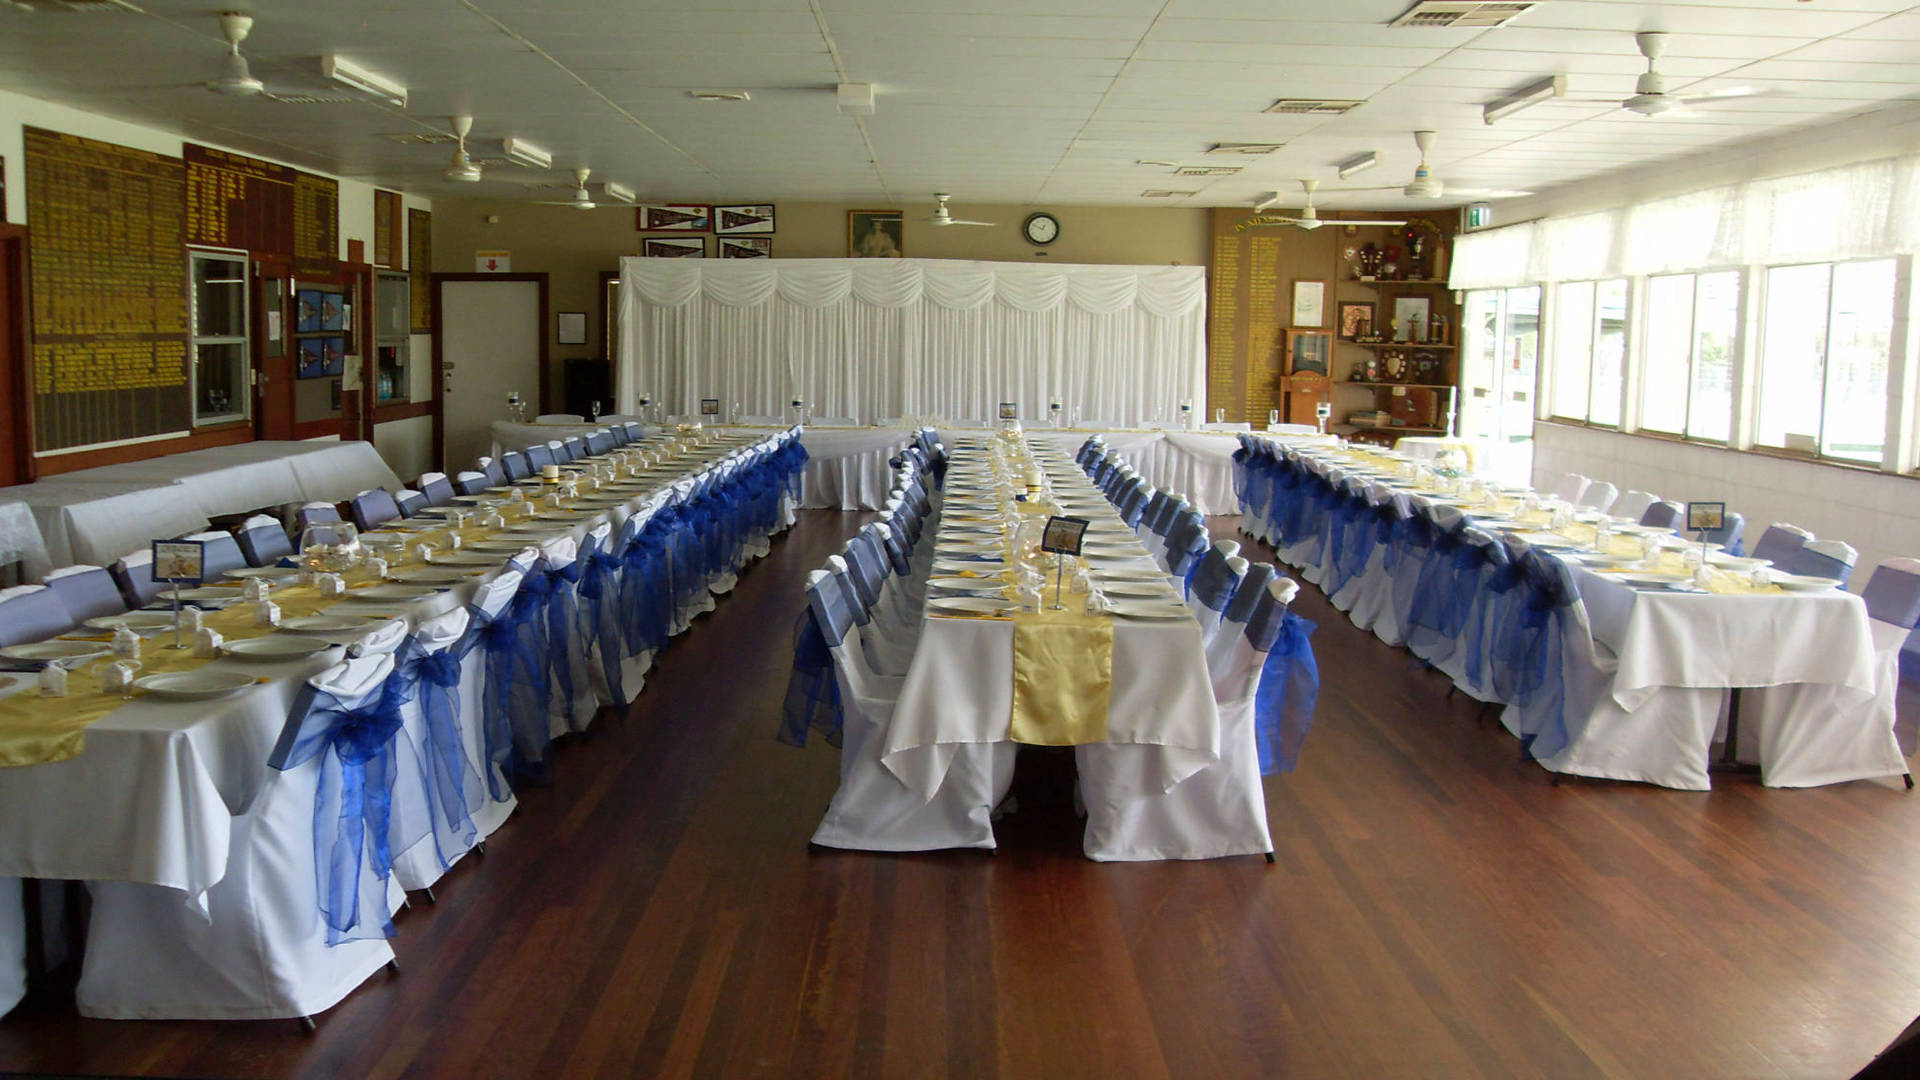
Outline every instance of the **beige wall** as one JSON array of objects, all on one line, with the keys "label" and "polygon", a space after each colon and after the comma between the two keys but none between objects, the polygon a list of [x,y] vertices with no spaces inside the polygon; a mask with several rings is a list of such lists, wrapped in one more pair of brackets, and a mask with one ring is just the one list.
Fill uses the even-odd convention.
[{"label": "beige wall", "polygon": [[[639,254],[641,243],[633,207],[608,207],[586,212],[519,201],[435,199],[433,249],[436,272],[473,272],[476,250],[508,250],[514,272],[547,272],[550,276],[550,312],[580,311],[588,314],[589,340],[583,347],[552,344],[552,315],[547,328],[555,393],[567,358],[606,355],[599,318],[599,273],[616,269],[620,256]],[[931,204],[906,207],[905,254],[912,257],[1058,263],[1207,265],[1209,250],[1209,211],[1202,209],[1094,207],[1046,207],[1062,223],[1059,240],[1039,250],[1023,241],[1020,227],[1034,206],[957,205],[957,217],[998,222],[994,228],[933,227],[920,220],[931,213]],[[775,258],[844,258],[847,254],[847,210],[874,204],[777,202],[772,249]],[[713,236],[705,238],[709,256],[715,254]]]}]

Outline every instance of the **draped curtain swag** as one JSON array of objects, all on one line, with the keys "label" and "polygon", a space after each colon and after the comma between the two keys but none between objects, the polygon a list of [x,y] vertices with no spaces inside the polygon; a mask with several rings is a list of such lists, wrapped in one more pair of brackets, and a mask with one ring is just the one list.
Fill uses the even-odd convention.
[{"label": "draped curtain swag", "polygon": [[1449,284],[1456,290],[1503,287],[1737,267],[1878,257],[1920,251],[1920,157],[1899,157],[1774,179],[1757,180],[1593,213],[1551,218],[1463,235],[1458,239]]},{"label": "draped curtain swag", "polygon": [[812,414],[874,421],[883,417],[922,417],[989,424],[1002,401],[1019,402],[1025,419],[1042,419],[1051,400],[1079,409],[1082,416],[1121,427],[1177,420],[1179,400],[1201,400],[1205,393],[1205,269],[1200,267],[1050,266],[947,260],[692,261],[627,257],[622,260],[616,393],[622,410],[632,410],[643,392],[672,413],[693,414],[701,398],[716,398],[748,415],[783,415],[795,396],[806,401]]}]

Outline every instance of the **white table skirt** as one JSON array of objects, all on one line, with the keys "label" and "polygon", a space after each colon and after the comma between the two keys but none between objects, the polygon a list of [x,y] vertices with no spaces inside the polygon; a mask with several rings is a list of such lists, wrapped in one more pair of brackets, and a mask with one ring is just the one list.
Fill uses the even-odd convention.
[{"label": "white table skirt", "polygon": [[39,580],[52,568],[39,525],[35,518],[32,507],[19,499],[0,497],[0,566],[20,564],[24,580]]},{"label": "white table skirt", "polygon": [[208,528],[209,520],[197,501],[175,484],[151,481],[87,482],[58,478],[3,489],[7,497],[26,503],[32,510],[44,542],[47,566],[31,575],[36,579],[51,569],[76,564],[107,565],[132,552],[146,548],[152,539],[173,537]]},{"label": "white table skirt", "polygon": [[[144,698],[126,704],[86,728],[86,750],[68,761],[0,770],[0,876],[135,882],[165,886],[199,898],[225,875],[233,819],[248,810],[264,779],[267,759],[304,680],[340,659],[342,650],[334,647],[312,658],[273,666],[216,659],[210,667],[239,669],[271,678],[269,683],[213,702],[170,703]],[[468,582],[393,609],[371,606],[356,612],[374,615],[403,614],[415,624],[470,602],[476,584]],[[627,514],[664,498],[665,487],[691,488],[692,480],[684,478],[555,531],[550,537],[527,536],[529,548],[569,532],[577,541],[601,521],[623,522]],[[146,649],[161,648],[164,639],[149,639]]]}]

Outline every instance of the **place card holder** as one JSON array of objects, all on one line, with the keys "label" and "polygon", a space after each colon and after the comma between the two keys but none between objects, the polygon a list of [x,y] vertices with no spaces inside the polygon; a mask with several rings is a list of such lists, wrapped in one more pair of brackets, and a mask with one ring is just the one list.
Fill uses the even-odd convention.
[{"label": "place card holder", "polygon": [[279,606],[271,600],[264,600],[257,603],[254,608],[254,627],[269,629],[278,627],[281,615]]},{"label": "place card holder", "polygon": [[39,671],[37,678],[38,691],[42,697],[66,697],[68,693],[68,671],[57,663],[50,663]]},{"label": "place card holder", "polygon": [[198,658],[212,659],[218,656],[223,642],[223,636],[216,630],[204,626],[194,636],[193,655]]}]

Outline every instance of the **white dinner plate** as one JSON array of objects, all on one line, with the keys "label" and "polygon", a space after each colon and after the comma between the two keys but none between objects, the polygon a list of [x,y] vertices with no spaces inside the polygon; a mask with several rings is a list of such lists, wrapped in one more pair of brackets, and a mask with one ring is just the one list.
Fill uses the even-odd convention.
[{"label": "white dinner plate", "polygon": [[499,539],[491,539],[467,543],[457,553],[481,553],[485,552],[511,554],[535,546],[527,542]]},{"label": "white dinner plate", "polygon": [[928,587],[947,591],[989,595],[1004,595],[1006,584],[1001,578],[970,578],[954,576],[931,577],[927,583]]},{"label": "white dinner plate", "polygon": [[391,571],[388,576],[391,581],[407,585],[450,585],[467,581],[479,571],[479,566],[464,569],[452,566],[439,567],[429,566],[425,567],[409,567]]},{"label": "white dinner plate", "polygon": [[72,661],[113,654],[110,645],[104,642],[50,640],[39,642],[19,644],[0,648],[0,657],[21,661]]},{"label": "white dinner plate", "polygon": [[997,542],[982,542],[966,540],[944,541],[937,545],[937,550],[943,552],[984,553],[992,553],[996,554],[1002,551],[1002,545]]},{"label": "white dinner plate", "polygon": [[973,615],[998,615],[1012,612],[1016,605],[1008,600],[968,596],[928,598],[927,605],[928,611],[938,614]]},{"label": "white dinner plate", "polygon": [[[298,568],[267,566],[269,567],[247,567],[232,569],[224,572],[223,577],[234,579],[262,578],[274,582],[298,576],[300,572]],[[363,536],[363,541],[367,538]]]},{"label": "white dinner plate", "polygon": [[1175,620],[1189,617],[1190,612],[1184,605],[1177,602],[1134,599],[1114,599],[1107,604],[1109,613],[1120,617],[1132,619]]},{"label": "white dinner plate", "polygon": [[1613,575],[1626,584],[1638,587],[1666,587],[1689,580],[1689,576],[1684,574],[1655,571],[1643,571]]},{"label": "white dinner plate", "polygon": [[430,586],[420,585],[384,584],[350,591],[345,599],[354,602],[366,601],[372,602],[412,601],[436,595],[439,590]]},{"label": "white dinner plate", "polygon": [[368,630],[384,620],[364,616],[348,615],[310,615],[284,618],[278,629],[285,632],[314,634],[321,633],[335,634],[352,633]]},{"label": "white dinner plate", "polygon": [[1179,599],[1165,581],[1135,580],[1102,580],[1098,586],[1100,591],[1110,597],[1159,598],[1171,601]]},{"label": "white dinner plate", "polygon": [[1115,581],[1152,581],[1165,582],[1169,580],[1169,575],[1154,568],[1113,566],[1115,567],[1096,567],[1091,570],[1091,576],[1100,582]]},{"label": "white dinner plate", "polygon": [[266,661],[283,661],[307,657],[332,647],[334,643],[319,638],[293,634],[274,633],[258,637],[241,639],[223,643],[221,647],[222,654],[243,659]]},{"label": "white dinner plate", "polygon": [[1772,560],[1735,556],[1721,552],[1714,552],[1707,555],[1707,562],[1712,566],[1736,572],[1750,572],[1757,567],[1772,566]]},{"label": "white dinner plate", "polygon": [[1772,583],[1792,592],[1820,592],[1839,589],[1842,583],[1837,579],[1817,576],[1782,573],[1772,573]]},{"label": "white dinner plate", "polygon": [[948,576],[959,576],[968,573],[998,575],[1003,565],[1000,560],[994,559],[960,560],[935,558],[932,568],[935,573]]},{"label": "white dinner plate", "polygon": [[201,670],[153,674],[135,679],[134,686],[152,696],[164,699],[187,701],[218,698],[258,684],[256,678],[242,671]]},{"label": "white dinner plate", "polygon": [[32,676],[17,674],[0,674],[0,696],[9,695],[16,691],[25,689],[37,681]]},{"label": "white dinner plate", "polygon": [[1630,565],[1641,560],[1637,556],[1604,554],[1596,552],[1578,554],[1572,557],[1584,565],[1592,567],[1622,567]]},{"label": "white dinner plate", "polygon": [[1136,543],[1124,544],[1089,542],[1083,545],[1083,552],[1088,555],[1122,557],[1143,557],[1148,554],[1144,547]]},{"label": "white dinner plate", "polygon": [[112,631],[124,626],[135,631],[166,629],[174,624],[174,615],[167,611],[136,611],[86,619],[83,625],[90,629]]}]

